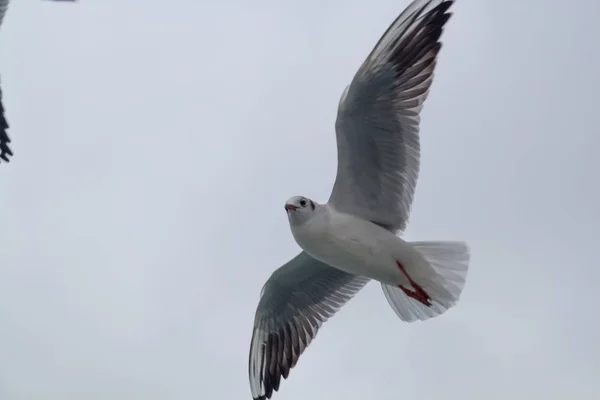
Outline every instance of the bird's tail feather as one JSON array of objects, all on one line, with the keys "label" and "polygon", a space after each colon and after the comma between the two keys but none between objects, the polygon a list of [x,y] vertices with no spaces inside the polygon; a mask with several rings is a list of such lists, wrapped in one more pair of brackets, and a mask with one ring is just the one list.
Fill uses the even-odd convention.
[{"label": "bird's tail feather", "polygon": [[[423,274],[419,273],[420,277],[417,282],[431,298],[431,305],[424,304],[408,296],[402,288],[397,286],[382,284],[382,288],[386,298],[391,307],[402,320],[408,322],[419,320],[425,320],[442,314],[457,303],[465,284],[470,258],[469,249],[465,242],[438,241],[434,242],[411,242],[410,245],[422,255],[431,267],[432,271],[428,279],[423,279]],[[406,266],[408,271],[410,266]]]}]

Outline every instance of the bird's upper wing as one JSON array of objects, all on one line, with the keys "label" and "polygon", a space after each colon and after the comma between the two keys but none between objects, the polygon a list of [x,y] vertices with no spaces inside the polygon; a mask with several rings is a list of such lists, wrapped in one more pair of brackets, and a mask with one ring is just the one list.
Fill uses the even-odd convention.
[{"label": "bird's upper wing", "polygon": [[295,366],[300,356],[315,336],[322,323],[332,316],[361,289],[368,283],[369,278],[355,276],[329,266],[303,252],[274,272],[264,286],[256,313],[249,357],[249,379],[253,399],[269,399],[279,388],[281,377],[287,378],[290,370]]},{"label": "bird's upper wing", "polygon": [[392,231],[403,230],[409,217],[419,169],[420,148],[419,135],[420,112],[432,83],[437,56],[441,47],[440,38],[445,24],[451,15],[448,10],[454,1],[448,0],[414,0],[386,31],[344,92],[340,101],[336,123],[338,158],[337,175],[329,202],[338,210],[376,223]]}]

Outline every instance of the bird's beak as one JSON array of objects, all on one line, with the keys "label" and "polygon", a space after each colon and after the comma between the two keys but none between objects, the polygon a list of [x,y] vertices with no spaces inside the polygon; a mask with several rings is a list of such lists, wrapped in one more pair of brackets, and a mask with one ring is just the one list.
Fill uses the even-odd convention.
[{"label": "bird's beak", "polygon": [[297,207],[291,204],[286,204],[285,207],[286,212],[290,211],[294,211],[298,208]]}]

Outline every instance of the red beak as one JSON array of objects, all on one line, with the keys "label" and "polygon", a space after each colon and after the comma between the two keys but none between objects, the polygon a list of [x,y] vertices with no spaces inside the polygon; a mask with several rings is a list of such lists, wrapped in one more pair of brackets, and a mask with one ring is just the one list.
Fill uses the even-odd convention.
[{"label": "red beak", "polygon": [[285,210],[288,211],[294,211],[298,208],[297,207],[291,204],[286,204],[285,206]]}]

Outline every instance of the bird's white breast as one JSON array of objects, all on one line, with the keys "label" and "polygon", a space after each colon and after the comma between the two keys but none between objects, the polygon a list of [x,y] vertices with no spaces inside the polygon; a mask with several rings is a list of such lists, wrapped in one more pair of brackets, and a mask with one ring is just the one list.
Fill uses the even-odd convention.
[{"label": "bird's white breast", "polygon": [[367,276],[381,281],[398,282],[400,275],[394,261],[393,252],[402,240],[392,233],[377,225],[361,219],[329,209],[322,215],[317,215],[302,225],[292,227],[292,232],[297,243],[309,254],[315,258],[332,266],[352,274]]}]

